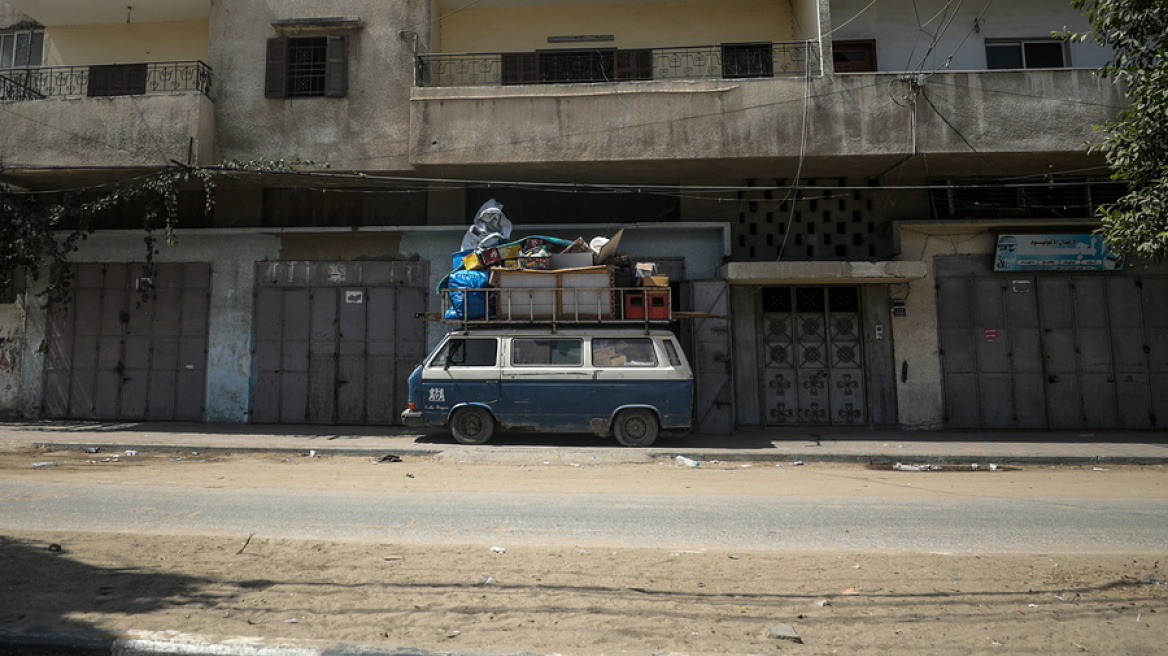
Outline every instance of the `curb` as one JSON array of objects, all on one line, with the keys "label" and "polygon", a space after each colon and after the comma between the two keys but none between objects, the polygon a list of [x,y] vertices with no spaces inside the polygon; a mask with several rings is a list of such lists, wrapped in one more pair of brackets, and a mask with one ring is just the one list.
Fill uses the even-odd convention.
[{"label": "curb", "polygon": [[[683,450],[613,448],[602,450],[577,451],[557,449],[553,452],[557,461],[590,460],[613,464],[640,463],[675,459],[680,456],[698,461],[793,463],[797,462],[887,465],[899,462],[920,464],[953,465],[977,464],[1086,466],[1091,465],[1145,465],[1168,464],[1168,453],[1164,456],[1106,456],[1013,454],[925,454],[908,452],[894,455],[845,453],[826,453],[822,451],[797,452],[761,450],[690,449]],[[166,453],[179,453],[195,451],[202,453],[281,454],[303,455],[314,449],[319,454],[346,457],[370,457],[387,455],[423,457],[447,456],[469,461],[498,462],[508,456],[530,455],[544,450],[537,448],[522,451],[495,448],[465,447],[444,448],[342,447],[312,445],[315,448],[271,446],[201,446],[128,442],[124,443],[36,441],[32,446],[57,450],[84,450],[95,447],[110,451],[133,450]]]}]

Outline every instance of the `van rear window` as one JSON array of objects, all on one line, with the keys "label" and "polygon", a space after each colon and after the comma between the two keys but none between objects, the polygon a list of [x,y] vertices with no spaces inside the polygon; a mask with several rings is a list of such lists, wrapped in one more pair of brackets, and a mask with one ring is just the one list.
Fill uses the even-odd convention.
[{"label": "van rear window", "polygon": [[543,365],[572,366],[582,366],[582,339],[549,338],[514,338],[512,342],[511,360],[513,365],[520,366],[539,366]]},{"label": "van rear window", "polygon": [[596,367],[656,367],[658,363],[653,347],[651,338],[594,338],[592,342],[593,362]]}]

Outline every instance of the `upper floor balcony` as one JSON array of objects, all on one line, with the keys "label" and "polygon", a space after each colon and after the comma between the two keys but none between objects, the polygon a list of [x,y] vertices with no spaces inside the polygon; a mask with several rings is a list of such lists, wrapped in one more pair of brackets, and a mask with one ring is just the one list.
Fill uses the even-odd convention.
[{"label": "upper floor balcony", "polygon": [[82,97],[105,97],[185,93],[199,93],[210,97],[212,78],[210,66],[200,61],[177,61],[173,62],[146,62],[142,63],[0,69],[0,102],[36,100],[51,98]]},{"label": "upper floor balcony", "polygon": [[632,49],[582,48],[529,52],[463,53],[422,54],[418,57],[417,85],[425,87],[497,86],[531,84],[600,83],[661,80],[736,79],[818,75],[822,70],[816,42],[732,43],[718,45]]},{"label": "upper floor balcony", "polygon": [[4,152],[6,172],[37,169],[130,167],[166,165],[169,161],[211,162],[213,158],[214,110],[210,96],[212,77],[211,69],[201,61],[181,61],[26,68],[0,70],[0,103],[5,103],[5,111],[0,113],[0,151]]},{"label": "upper floor balcony", "polygon": [[[638,167],[637,172],[670,175],[666,168],[706,162],[728,173],[727,163],[806,158],[879,158],[890,165],[909,155],[930,155],[930,163],[980,154],[979,162],[1013,156],[1047,161],[1052,153],[1078,152],[1096,136],[1091,126],[1108,121],[1126,102],[1122,88],[1086,69],[1048,69],[935,72],[927,75],[893,72],[844,75],[728,76],[715,65],[685,77],[580,84],[583,80],[558,80],[543,73],[526,83],[510,83],[507,72],[472,75],[469,68],[439,77],[448,82],[464,79],[483,86],[415,86],[411,98],[411,161],[416,167],[593,164],[612,174],[618,168]],[[841,168],[862,160],[839,159]]]}]

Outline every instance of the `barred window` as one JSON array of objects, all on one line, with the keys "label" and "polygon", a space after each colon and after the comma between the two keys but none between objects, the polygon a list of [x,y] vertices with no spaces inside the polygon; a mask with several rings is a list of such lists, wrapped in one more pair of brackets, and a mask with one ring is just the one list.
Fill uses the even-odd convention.
[{"label": "barred window", "polygon": [[276,37],[268,40],[265,96],[271,98],[312,97],[343,97],[347,95],[347,40],[345,36],[330,35],[306,37]]}]

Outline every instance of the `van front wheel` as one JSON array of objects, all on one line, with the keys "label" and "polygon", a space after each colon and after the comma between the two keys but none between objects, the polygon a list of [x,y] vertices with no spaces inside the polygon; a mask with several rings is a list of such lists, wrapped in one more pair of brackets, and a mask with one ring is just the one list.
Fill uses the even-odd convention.
[{"label": "van front wheel", "polygon": [[495,427],[494,421],[491,415],[486,409],[475,406],[468,406],[456,410],[451,419],[450,426],[454,439],[461,444],[476,445],[485,443],[492,437]]},{"label": "van front wheel", "polygon": [[614,425],[614,433],[617,440],[622,446],[637,447],[650,446],[657,438],[659,427],[655,415],[647,409],[629,409],[621,412],[617,415]]}]

